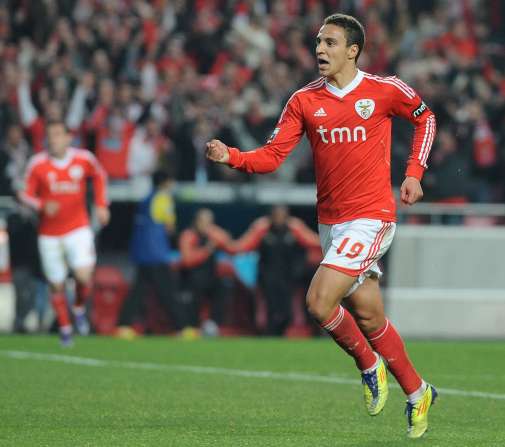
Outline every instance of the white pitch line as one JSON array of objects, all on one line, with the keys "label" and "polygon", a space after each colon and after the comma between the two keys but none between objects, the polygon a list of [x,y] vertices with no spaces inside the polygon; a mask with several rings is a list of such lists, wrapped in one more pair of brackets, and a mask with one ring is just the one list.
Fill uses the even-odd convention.
[{"label": "white pitch line", "polygon": [[[361,385],[361,381],[337,376],[329,376],[298,372],[283,372],[247,370],[213,367],[172,364],[165,364],[142,362],[133,362],[106,360],[57,354],[50,354],[22,351],[0,350],[0,354],[11,359],[49,361],[83,366],[98,367],[112,367],[130,369],[164,371],[171,372],[175,371],[199,374],[209,374],[251,378],[297,381],[353,385]],[[437,387],[440,394],[498,400],[505,400],[505,394],[502,394]],[[391,388],[401,388],[395,384],[390,384]]]}]

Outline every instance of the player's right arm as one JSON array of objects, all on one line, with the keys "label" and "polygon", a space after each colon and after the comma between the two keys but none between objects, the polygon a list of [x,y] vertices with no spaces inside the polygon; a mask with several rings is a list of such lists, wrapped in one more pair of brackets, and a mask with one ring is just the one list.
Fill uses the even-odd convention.
[{"label": "player's right arm", "polygon": [[238,239],[229,242],[227,249],[228,253],[234,254],[256,250],[259,246],[264,237],[270,229],[271,223],[270,219],[266,217],[261,217],[252,223],[247,231]]},{"label": "player's right arm", "polygon": [[196,268],[207,260],[212,254],[214,250],[214,244],[211,242],[204,246],[198,246],[198,237],[193,230],[187,229],[182,232],[179,241],[179,249],[181,256],[181,264],[183,268]]},{"label": "player's right arm", "polygon": [[245,152],[241,152],[238,148],[229,147],[222,142],[214,139],[207,143],[207,157],[213,161],[230,165],[232,167],[248,173],[267,173],[275,171],[295,147],[304,133],[304,129],[302,109],[298,95],[294,94],[290,99],[286,105],[271,136],[265,145],[251,151]]},{"label": "player's right arm", "polygon": [[57,202],[50,200],[43,200],[40,196],[40,174],[37,162],[33,159],[29,164],[26,171],[24,188],[18,193],[19,200],[24,204],[37,212],[43,212],[51,217],[58,212],[59,206]]}]

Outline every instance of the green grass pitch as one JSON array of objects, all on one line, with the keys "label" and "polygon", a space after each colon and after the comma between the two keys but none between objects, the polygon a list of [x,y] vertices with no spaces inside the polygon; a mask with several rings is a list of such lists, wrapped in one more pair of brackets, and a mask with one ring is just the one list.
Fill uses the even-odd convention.
[{"label": "green grass pitch", "polygon": [[411,357],[425,378],[440,388],[440,399],[430,412],[430,430],[422,440],[408,440],[405,435],[404,396],[395,384],[384,412],[375,418],[368,417],[364,409],[358,375],[351,360],[328,339],[300,340],[246,339],[222,339],[187,341],[171,338],[144,338],[131,341],[93,337],[77,339],[75,348],[62,350],[55,337],[32,337],[2,336],[0,342],[0,446],[214,446],[218,447],[333,446],[383,447],[418,445],[422,446],[463,447],[505,446],[505,342],[409,342],[408,346]]}]

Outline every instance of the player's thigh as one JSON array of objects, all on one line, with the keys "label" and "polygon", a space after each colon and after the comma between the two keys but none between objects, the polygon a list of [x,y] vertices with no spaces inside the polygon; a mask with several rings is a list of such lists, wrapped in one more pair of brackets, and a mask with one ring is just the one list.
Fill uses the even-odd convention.
[{"label": "player's thigh", "polygon": [[321,320],[327,319],[344,297],[349,289],[356,280],[356,278],[342,272],[320,264],[311,282],[307,294],[307,302],[308,308],[311,313],[316,319]]},{"label": "player's thigh", "polygon": [[351,294],[370,274],[380,276],[380,270],[377,265],[378,260],[388,251],[393,239],[395,230],[395,223],[382,221],[374,219],[358,219],[330,226],[326,225],[320,225],[321,240],[323,245],[324,260],[320,264],[355,277],[355,281],[345,295]]},{"label": "player's thigh", "polygon": [[353,315],[361,328],[366,333],[372,332],[384,326],[385,322],[384,306],[378,278],[367,277],[364,281],[349,297],[344,300],[344,304]]},{"label": "player's thigh", "polygon": [[93,233],[89,227],[83,227],[69,233],[63,237],[63,242],[66,256],[69,266],[79,279],[85,281],[87,276],[91,275],[96,263],[96,257]]},{"label": "player's thigh", "polygon": [[68,272],[65,257],[65,253],[63,243],[61,237],[51,236],[46,236],[40,235],[38,238],[38,246],[43,273],[49,283],[54,284],[63,284],[67,276]]}]

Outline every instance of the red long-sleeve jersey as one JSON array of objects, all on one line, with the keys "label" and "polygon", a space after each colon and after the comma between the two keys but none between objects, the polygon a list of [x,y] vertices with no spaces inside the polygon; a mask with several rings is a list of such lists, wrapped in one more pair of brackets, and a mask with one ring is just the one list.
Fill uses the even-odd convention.
[{"label": "red long-sleeve jersey", "polygon": [[[260,245],[263,239],[269,231],[272,225],[271,219],[267,217],[261,217],[252,223],[248,230],[236,241],[230,241],[228,245],[228,252],[235,254],[238,253],[256,250]],[[307,249],[320,249],[319,236],[308,227],[305,224],[302,220],[294,217],[290,217],[287,222],[287,227],[299,245]]]},{"label": "red long-sleeve jersey", "polygon": [[393,115],[408,119],[415,127],[411,152],[406,171],[406,176],[413,176],[420,180],[427,166],[427,160],[435,134],[436,126],[434,115],[413,89],[396,77],[378,77],[358,70],[356,77],[342,90],[329,84],[325,78],[320,78],[294,93],[288,101],[270,138],[264,146],[248,152],[241,152],[236,148],[229,148],[230,166],[251,173],[265,173],[274,171],[296,146],[303,134],[307,135],[312,149],[317,187],[317,206],[319,223],[333,224],[360,218],[379,219],[385,221],[396,221],[396,206],[392,192],[390,174],[391,122]]},{"label": "red long-sleeve jersey", "polygon": [[[188,228],[181,233],[179,240],[179,248],[181,256],[181,266],[188,269],[195,268],[206,262],[209,257],[214,253],[214,250],[209,248],[206,244],[202,244],[201,236],[194,228]],[[226,231],[216,225],[210,225],[207,229],[206,238],[214,244],[215,248],[229,252],[228,247],[230,236]]]},{"label": "red long-sleeve jersey", "polygon": [[[106,179],[106,174],[91,152],[82,149],[69,148],[65,157],[57,160],[49,156],[48,152],[42,152],[33,156],[28,165],[26,173],[24,190],[20,194],[20,199],[26,204],[40,212],[39,233],[43,235],[54,236],[61,236],[75,229],[88,225],[89,221],[86,206],[86,178],[92,178],[96,205],[102,207],[107,206]],[[44,206],[47,201],[57,202],[59,206],[55,215],[49,216],[44,211]]]}]

